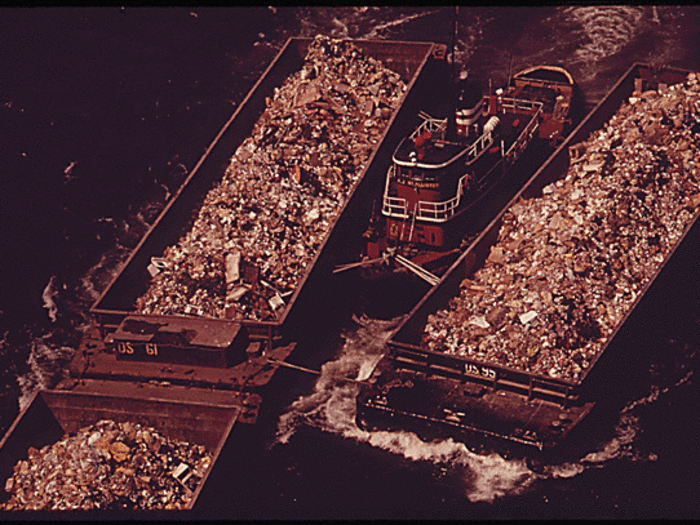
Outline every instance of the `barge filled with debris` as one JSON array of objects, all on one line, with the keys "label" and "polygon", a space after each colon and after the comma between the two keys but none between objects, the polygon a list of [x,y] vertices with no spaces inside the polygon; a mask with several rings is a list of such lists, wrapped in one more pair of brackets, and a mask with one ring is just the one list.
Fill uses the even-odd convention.
[{"label": "barge filled with debris", "polygon": [[387,355],[378,363],[371,380],[358,397],[357,422],[364,428],[406,428],[427,435],[457,435],[476,446],[488,443],[500,450],[561,451],[584,419],[592,420],[591,411],[613,396],[623,376],[640,357],[645,330],[653,330],[659,304],[683,288],[683,280],[697,275],[700,193],[700,74],[670,67],[634,64],[417,305],[389,338]]},{"label": "barge filled with debris", "polygon": [[290,327],[313,311],[332,267],[328,262],[344,255],[359,218],[369,216],[372,195],[382,186],[385,160],[398,141],[396,130],[415,112],[414,107],[440,76],[449,74],[444,46],[428,43],[377,41],[343,41],[319,37],[315,39],[291,38],[223,129],[116,277],[91,310],[107,326],[115,328],[129,315],[172,315],[223,319],[242,323],[252,334],[272,337],[290,332]]},{"label": "barge filled with debris", "polygon": [[356,217],[369,216],[368,196],[381,189],[383,167],[400,137],[393,129],[404,121],[438,75],[448,74],[444,46],[431,43],[335,40],[321,37],[289,39],[196,165],[90,311],[98,321],[86,333],[62,381],[52,390],[38,392],[22,411],[0,443],[0,504],[4,510],[192,509],[232,434],[234,425],[256,423],[266,386],[296,346],[294,327],[317,314],[335,256],[342,256],[348,238],[361,238]]},{"label": "barge filled with debris", "polygon": [[464,238],[474,237],[489,221],[572,129],[572,123],[582,102],[579,89],[570,73],[561,67],[541,65],[518,72],[506,87],[482,97],[480,82],[470,81],[464,72],[454,87],[453,100],[446,104],[441,98],[426,101],[418,114],[418,124],[397,146],[388,169],[381,204],[364,235],[368,240],[364,261],[339,267],[336,271],[360,267],[408,270],[432,285],[468,245]]}]

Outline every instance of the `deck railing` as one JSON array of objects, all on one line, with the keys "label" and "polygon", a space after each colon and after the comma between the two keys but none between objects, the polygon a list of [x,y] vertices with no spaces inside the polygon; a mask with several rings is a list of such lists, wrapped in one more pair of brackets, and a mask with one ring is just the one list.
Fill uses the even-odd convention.
[{"label": "deck railing", "polygon": [[[514,163],[526,148],[539,126],[539,117],[542,111],[542,103],[516,99],[506,98],[501,100],[503,108],[531,113],[535,111],[534,115],[515,141],[503,154],[503,161],[507,167]],[[438,223],[445,222],[455,215],[461,203],[461,199],[464,194],[467,180],[471,175],[467,172],[458,181],[455,196],[447,200],[438,202],[428,201],[418,201],[415,209],[414,220]],[[389,217],[400,219],[406,219],[410,218],[407,199],[389,196],[390,180],[396,172],[393,165],[388,169],[383,200],[382,214]],[[482,151],[493,143],[492,133],[488,131],[473,143],[466,155],[473,160],[468,161],[467,165],[473,161]],[[421,115],[425,120],[411,136],[411,138],[419,136],[419,131],[444,122]]]},{"label": "deck railing", "polygon": [[382,209],[382,214],[386,216],[395,218],[406,219],[409,217],[408,212],[407,200],[405,198],[393,197],[389,196],[390,181],[394,176],[395,170],[395,166],[393,165],[388,169],[386,178]]},{"label": "deck railing", "polygon": [[418,115],[424,120],[409,137],[409,139],[414,141],[426,132],[435,133],[439,133],[442,139],[444,140],[447,127],[447,118],[443,119],[436,119],[421,111]]},{"label": "deck railing", "polygon": [[419,201],[417,209],[416,219],[431,222],[444,222],[455,214],[460,204],[466,182],[470,174],[466,174],[459,178],[456,193],[454,197],[445,201],[438,202],[424,201]]}]

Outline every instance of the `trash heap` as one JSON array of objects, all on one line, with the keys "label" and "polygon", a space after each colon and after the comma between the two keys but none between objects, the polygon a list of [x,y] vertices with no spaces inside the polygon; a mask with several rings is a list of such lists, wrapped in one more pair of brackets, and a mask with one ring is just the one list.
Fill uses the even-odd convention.
[{"label": "trash heap", "polygon": [[116,423],[110,420],[101,421],[40,450],[29,448],[28,459],[19,461],[5,484],[5,491],[11,495],[10,499],[0,506],[0,510],[105,510],[128,509],[144,510],[163,509],[184,509],[191,500],[192,494],[212,461],[204,446],[168,440],[152,428],[130,423]]},{"label": "trash heap", "polygon": [[423,335],[423,344],[433,350],[507,366],[556,378],[576,379],[589,367],[629,308],[658,269],[700,206],[700,74],[690,73],[685,82],[660,91],[635,92],[603,128],[573,149],[567,176],[543,188],[541,197],[518,201],[505,213],[497,241],[481,269],[461,283],[460,295],[452,299],[448,307],[429,316]]},{"label": "trash heap", "polygon": [[136,310],[145,314],[189,314],[233,319],[272,320],[279,316],[316,253],[354,183],[359,178],[374,147],[378,142],[406,87],[398,74],[384,67],[379,61],[365,56],[353,43],[319,36],[310,45],[303,66],[278,88],[248,137],[237,150],[222,180],[207,195],[192,228],[151,267],[154,277],[148,290],[136,303]]}]

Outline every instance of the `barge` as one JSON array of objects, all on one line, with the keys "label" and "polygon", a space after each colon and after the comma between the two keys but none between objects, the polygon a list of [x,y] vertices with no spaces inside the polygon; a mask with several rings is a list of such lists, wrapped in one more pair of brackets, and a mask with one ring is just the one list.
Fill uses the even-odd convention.
[{"label": "barge", "polygon": [[[334,262],[351,249],[349,240],[357,229],[358,217],[370,217],[371,197],[383,183],[382,175],[386,160],[398,141],[398,134],[415,112],[415,107],[429,89],[436,75],[449,75],[449,67],[444,57],[445,46],[430,43],[379,41],[350,41],[366,56],[379,61],[400,76],[406,87],[405,92],[394,111],[384,117],[386,123],[382,133],[369,141],[371,148],[367,154],[368,159],[358,178],[349,189],[345,198],[338,205],[337,213],[302,273],[292,294],[282,292],[283,306],[275,311],[275,315],[264,319],[239,318],[233,320],[243,325],[253,338],[272,340],[278,337],[293,339],[293,331],[304,326],[308,313],[322,310],[323,291],[329,283]],[[104,331],[114,331],[129,316],[139,315],[135,304],[154,279],[167,249],[175,245],[191,225],[193,213],[205,200],[207,193],[241,157],[251,154],[242,147],[284,80],[301,70],[305,55],[314,38],[291,38],[229,120],[126,262],[123,268],[94,304],[91,311],[97,318]],[[307,97],[294,97],[294,105],[306,103],[304,110],[324,114],[332,113],[332,105],[320,94],[314,92]],[[276,285],[270,282],[263,283],[263,269],[239,261],[240,282],[257,281],[257,292]],[[289,167],[291,172],[278,175],[297,181],[304,176],[304,156],[302,152],[298,156],[299,165]],[[252,221],[262,221],[266,210],[251,208],[245,216],[259,214]],[[278,208],[286,207],[287,219],[294,219],[289,203],[279,203]],[[187,309],[179,314],[193,319],[199,316]],[[351,86],[343,85],[333,89],[349,90]],[[312,208],[308,214],[310,222],[314,220]],[[241,229],[251,227],[242,223]]]},{"label": "barge", "polygon": [[[427,438],[454,436],[476,449],[486,448],[508,454],[548,457],[596,446],[588,422],[595,421],[620,391],[620,375],[627,375],[639,360],[651,329],[662,320],[658,304],[678,301],[678,294],[688,290],[687,276],[697,276],[700,196],[694,184],[700,176],[696,155],[700,120],[699,76],[686,70],[635,63],[604,97],[411,311],[389,338],[387,352],[357,397],[357,422],[362,429],[410,429]],[[603,233],[555,239],[553,231],[585,228],[586,191],[602,200],[620,192],[588,185],[588,179],[602,181],[614,177],[613,166],[645,176],[633,194],[635,200],[645,197],[648,188],[662,188],[671,179],[668,172],[681,173],[674,183],[682,188],[666,213],[689,218],[681,226],[665,223],[666,239],[649,232],[647,252],[639,255],[628,241],[606,236],[611,246],[620,241],[620,247],[605,261],[587,259],[592,250],[581,249]],[[603,279],[596,264],[612,273],[634,255],[638,263],[625,267],[625,277],[613,282],[605,294],[597,292],[576,298],[550,285],[570,276],[572,281],[594,286]],[[638,204],[627,199],[631,212],[607,217],[602,209],[591,230],[601,224],[629,236],[637,235],[628,217]],[[552,200],[537,206],[532,204],[573,184],[571,178],[577,178],[576,194],[552,217]],[[529,231],[552,234],[540,246],[517,252]],[[687,100],[670,110],[677,83],[688,88]],[[633,121],[623,120],[648,100],[659,104]],[[572,324],[567,328],[546,312],[550,306],[564,312]],[[528,275],[538,280],[534,293],[515,299],[515,295],[529,286]],[[631,155],[629,168],[616,161],[613,154]],[[498,274],[507,275],[516,290],[509,300],[510,285],[498,280]],[[625,133],[614,128],[622,122],[633,122]],[[656,154],[661,162],[645,160],[642,167],[634,163]],[[456,319],[461,319],[458,336],[451,333]],[[529,331],[539,335],[533,344],[524,335]],[[490,295],[491,282],[501,295]],[[506,267],[520,256],[520,266]],[[532,222],[519,222],[536,215],[541,218]]]},{"label": "barge", "polygon": [[[6,487],[18,461],[26,460],[29,448],[39,449],[66,435],[106,419],[120,423],[147,425],[171,438],[204,445],[212,456],[212,471],[237,424],[255,424],[267,384],[297,345],[299,335],[307,332],[308,320],[321,317],[332,267],[348,248],[347,238],[360,238],[356,217],[369,217],[368,196],[381,189],[383,168],[400,137],[396,130],[403,128],[437,75],[448,75],[444,46],[431,43],[383,41],[328,41],[306,38],[290,38],[201,157],[174,196],[127,259],[125,264],[89,310],[97,321],[86,332],[64,378],[54,389],[37,392],[13,423],[0,444],[0,487]],[[330,118],[331,112],[343,113],[322,97],[327,85],[310,89],[309,77],[319,73],[304,63],[312,45],[348,49],[388,69],[394,81],[406,86],[394,109],[388,109],[377,86],[377,100],[371,99],[361,108],[386,121],[381,133],[365,130],[367,160],[349,189],[292,294],[276,294],[275,315],[264,320],[203,315],[197,308],[176,314],[149,314],[138,310],[139,299],[166,264],[163,254],[183,236],[212,187],[225,175],[247,139],[288,78],[301,76],[307,87],[306,95],[293,100],[293,107]],[[243,263],[234,270],[251,295],[255,285],[271,286],[260,279],[260,269]],[[189,499],[187,509],[193,509],[208,477],[208,472]],[[299,183],[303,174],[298,166],[287,175]],[[354,86],[335,85],[336,92],[348,93]],[[0,503],[6,502],[10,495],[7,491],[0,492]],[[226,279],[234,271],[226,258]]]}]

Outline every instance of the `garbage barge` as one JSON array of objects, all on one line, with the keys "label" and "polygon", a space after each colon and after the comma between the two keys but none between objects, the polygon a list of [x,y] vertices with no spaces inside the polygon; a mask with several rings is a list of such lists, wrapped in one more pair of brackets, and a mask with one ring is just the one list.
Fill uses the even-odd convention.
[{"label": "garbage barge", "polygon": [[[441,75],[450,76],[443,45],[415,42],[333,40],[319,37],[289,39],[217,136],[90,311],[97,320],[84,336],[63,380],[54,389],[39,391],[19,414],[0,444],[0,504],[3,510],[126,510],[193,509],[202,490],[214,489],[226,469],[216,463],[226,449],[229,455],[236,424],[255,424],[265,389],[277,369],[295,348],[299,325],[308,333],[308,321],[322,315],[322,302],[336,257],[351,249],[346,239],[361,238],[359,218],[371,213],[367,196],[381,191],[384,169],[415,106]],[[260,249],[278,268],[291,261],[297,264],[275,281],[259,254],[245,253],[245,248]],[[165,278],[179,265],[185,266],[190,290],[171,290]],[[253,200],[262,193],[275,194],[275,222],[262,202]],[[261,231],[271,232],[288,243],[268,244],[269,237],[244,236]],[[203,301],[213,290],[223,294],[226,304]],[[263,171],[268,175],[266,188],[253,187]],[[160,306],[158,294],[172,299]],[[205,239],[198,222],[210,229]],[[339,132],[346,138],[335,148]],[[174,308],[167,303],[185,297]],[[302,230],[302,238],[295,237],[296,227]],[[222,220],[211,223],[212,213]]]},{"label": "garbage barge", "polygon": [[351,252],[355,238],[361,244],[361,219],[370,218],[373,195],[381,194],[384,172],[394,147],[427,91],[438,89],[449,80],[449,66],[444,58],[445,46],[427,43],[292,38],[285,46],[228,122],[118,274],[91,309],[105,329],[116,329],[127,315],[175,315],[212,317],[240,322],[254,338],[291,337],[294,327],[305,326],[309,311],[321,312],[326,288],[331,285],[333,263]]},{"label": "garbage barge", "polygon": [[683,293],[689,293],[688,276],[697,280],[700,191],[700,74],[676,68],[635,63],[398,326],[389,339],[387,352],[357,397],[357,423],[364,429],[386,428],[412,430],[425,437],[458,437],[474,448],[530,457],[568,457],[566,453],[596,446],[590,432],[604,405],[614,398],[641,355],[650,334],[662,319],[665,304],[678,302]]}]

